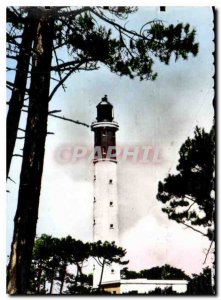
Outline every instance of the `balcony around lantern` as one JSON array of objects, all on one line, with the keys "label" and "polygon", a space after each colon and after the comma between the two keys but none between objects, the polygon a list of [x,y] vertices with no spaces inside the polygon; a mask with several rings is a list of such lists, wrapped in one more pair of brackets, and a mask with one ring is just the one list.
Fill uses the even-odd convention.
[{"label": "balcony around lantern", "polygon": [[91,126],[91,130],[94,131],[94,129],[102,127],[106,127],[115,128],[116,130],[116,132],[119,128],[119,124],[115,121],[110,122],[106,121],[100,122],[95,121],[93,122],[92,122]]}]

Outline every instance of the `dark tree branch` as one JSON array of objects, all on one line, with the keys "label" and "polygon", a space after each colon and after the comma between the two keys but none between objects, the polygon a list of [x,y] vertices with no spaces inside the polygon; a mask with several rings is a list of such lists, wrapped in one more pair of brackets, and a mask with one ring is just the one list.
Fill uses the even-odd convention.
[{"label": "dark tree branch", "polygon": [[65,81],[76,69],[73,69],[67,73],[64,77],[64,78],[59,81],[59,82],[52,91],[50,95],[49,96],[49,101],[50,101],[56,92],[59,88],[61,86],[63,86],[63,84]]},{"label": "dark tree branch", "polygon": [[57,78],[51,77],[52,80],[59,82],[59,80]]},{"label": "dark tree branch", "polygon": [[100,264],[100,263],[96,257],[93,257],[98,264],[98,265],[102,266],[102,264]]},{"label": "dark tree branch", "polygon": [[192,206],[196,203],[196,200],[194,201],[193,202],[186,211],[187,213],[189,211]]},{"label": "dark tree branch", "polygon": [[53,50],[59,49],[60,48],[66,45],[66,42],[64,42],[56,46],[54,46]]},{"label": "dark tree branch", "polygon": [[77,9],[73,11],[63,11],[58,13],[58,17],[65,17],[74,18],[78,15],[89,10],[90,7],[86,6],[85,7],[78,9]]},{"label": "dark tree branch", "polygon": [[182,221],[179,221],[179,223],[181,223],[187,227],[190,228],[195,231],[201,234],[202,234],[202,235],[207,237],[207,234],[206,234],[199,230],[189,225]]},{"label": "dark tree branch", "polygon": [[8,8],[10,7],[7,7],[6,13],[7,15],[7,22],[15,23],[18,22],[18,17],[19,17],[16,10],[15,12],[13,7]]},{"label": "dark tree branch", "polygon": [[5,49],[8,51],[9,54],[11,52],[17,54],[15,55],[19,55],[19,51],[14,50],[14,49],[9,48]]},{"label": "dark tree branch", "polygon": [[9,90],[13,91],[13,88],[11,86],[7,85],[6,86]]},{"label": "dark tree branch", "polygon": [[68,118],[65,118],[63,115],[63,117],[52,114],[49,114],[49,116],[50,116],[61,119],[62,120],[68,121],[76,124],[82,125],[86,127],[90,127],[88,124],[81,122],[77,120],[73,120]]},{"label": "dark tree branch", "polygon": [[[57,67],[59,63],[58,60],[57,54],[55,49],[53,49],[53,53],[54,52],[57,65]],[[58,73],[60,80],[61,82],[62,80],[62,78],[60,69],[58,67]],[[65,85],[64,87],[63,82],[61,85],[64,91],[65,91]]]},{"label": "dark tree branch", "polygon": [[214,238],[213,238],[207,251],[203,264],[205,264],[209,253],[211,248],[214,241]]},{"label": "dark tree branch", "polygon": [[23,132],[26,132],[26,130],[21,128],[19,128],[17,129]]},{"label": "dark tree branch", "polygon": [[131,57],[134,58],[134,56],[130,50],[125,42],[123,37],[122,34],[121,30],[119,30],[120,37],[121,41],[122,42],[124,46],[127,50]]},{"label": "dark tree branch", "polygon": [[[15,68],[6,67],[6,71],[18,71],[17,67]],[[31,74],[31,72],[27,70],[28,71],[24,73]],[[31,78],[31,76],[26,77],[29,78]]]},{"label": "dark tree branch", "polygon": [[75,60],[67,62],[60,64],[55,65],[57,66],[52,66],[51,69],[53,71],[58,71],[62,70],[66,67],[68,67],[66,66],[71,67],[77,65],[78,67],[79,63],[81,66],[82,64],[87,62],[86,58],[84,61]]},{"label": "dark tree branch", "polygon": [[74,71],[79,70],[79,68],[83,63],[84,65],[84,61],[82,62],[80,62],[65,75],[63,79],[61,79],[57,85],[55,87],[49,96],[49,101],[50,101],[60,86],[64,85],[63,84]]},{"label": "dark tree branch", "polygon": [[7,55],[6,54],[6,58],[12,59],[17,61],[18,60],[17,56]]},{"label": "dark tree branch", "polygon": [[14,183],[16,184],[16,182],[15,181],[11,179],[12,178],[8,176],[7,179],[8,179]]},{"label": "dark tree branch", "polygon": [[97,257],[97,261],[98,261],[101,266],[102,264],[102,263],[100,259],[98,258],[100,257]]},{"label": "dark tree branch", "polygon": [[194,198],[190,196],[186,195],[183,197],[186,198],[190,200],[195,202]]},{"label": "dark tree branch", "polygon": [[18,47],[20,47],[20,44],[16,41],[16,37],[13,37],[7,33],[6,32],[7,41],[12,43]]},{"label": "dark tree branch", "polygon": [[83,70],[84,71],[92,71],[97,70],[100,68],[98,67],[90,67],[90,69],[87,68],[89,67],[84,67],[86,68],[78,68],[79,71]]},{"label": "dark tree branch", "polygon": [[50,113],[48,114],[58,113],[62,111],[63,110],[53,110],[48,112]]},{"label": "dark tree branch", "polygon": [[[145,35],[144,37],[143,35],[131,30],[129,30],[113,21],[108,18],[102,13],[102,15],[94,10],[93,8],[89,7],[89,10],[93,13],[99,18],[113,26],[117,29],[122,31],[123,34],[125,32],[133,36],[135,36],[139,37],[143,39],[145,39]],[[156,21],[152,21],[153,24]]]},{"label": "dark tree branch", "polygon": [[14,84],[12,82],[8,81],[6,81],[6,84],[11,87],[14,88]]},{"label": "dark tree branch", "polygon": [[10,7],[18,18],[22,17],[21,16],[19,12],[15,9],[16,8],[12,6]]},{"label": "dark tree branch", "polygon": [[13,154],[13,157],[24,157],[22,155],[18,154]]}]

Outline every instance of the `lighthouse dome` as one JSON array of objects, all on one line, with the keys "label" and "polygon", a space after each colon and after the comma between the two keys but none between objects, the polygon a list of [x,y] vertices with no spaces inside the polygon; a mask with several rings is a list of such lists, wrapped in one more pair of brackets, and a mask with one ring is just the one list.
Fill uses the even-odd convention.
[{"label": "lighthouse dome", "polygon": [[103,122],[105,121],[112,122],[113,118],[113,105],[108,101],[107,96],[106,94],[102,99],[100,103],[97,106],[97,118],[96,118],[98,122]]}]

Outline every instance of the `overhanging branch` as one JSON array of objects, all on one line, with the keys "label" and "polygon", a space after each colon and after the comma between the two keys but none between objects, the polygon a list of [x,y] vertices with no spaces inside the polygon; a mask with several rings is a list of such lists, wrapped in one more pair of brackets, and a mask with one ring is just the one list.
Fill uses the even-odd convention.
[{"label": "overhanging branch", "polygon": [[181,223],[187,227],[190,228],[195,231],[201,234],[202,234],[202,235],[207,237],[207,234],[206,234],[199,230],[195,228],[190,225],[189,225],[182,221],[179,221],[179,223]]},{"label": "overhanging branch", "polygon": [[76,69],[73,69],[67,73],[65,77],[64,75],[64,78],[59,81],[59,82],[55,87],[49,96],[49,101],[50,101],[60,86],[62,86],[65,81],[75,70]]},{"label": "overhanging branch", "polygon": [[211,248],[214,241],[214,238],[213,238],[207,251],[203,264],[205,264],[209,253]]},{"label": "overhanging branch", "polygon": [[[135,36],[139,37],[143,39],[147,39],[144,35],[140,34],[135,31],[126,29],[126,28],[113,21],[108,18],[102,13],[102,16],[100,13],[96,12],[94,8],[89,7],[89,11],[94,14],[99,18],[113,26],[117,29],[122,31],[123,34],[125,32],[133,36]],[[151,24],[151,23],[153,24],[157,21],[152,21],[145,24]]]},{"label": "overhanging branch", "polygon": [[73,123],[87,127],[90,127],[88,124],[81,122],[77,120],[70,119],[63,116],[63,117],[52,114],[49,114],[49,116],[50,116],[61,119],[62,120],[68,121]]},{"label": "overhanging branch", "polygon": [[96,257],[93,257],[98,264],[98,265],[102,266],[102,262],[101,264]]},{"label": "overhanging branch", "polygon": [[75,17],[80,14],[89,10],[90,7],[89,6],[85,6],[85,7],[78,9],[77,9],[73,11],[63,11],[58,13],[58,17],[67,17],[71,18]]},{"label": "overhanging branch", "polygon": [[53,71],[58,71],[58,72],[63,70],[64,68],[68,66],[68,67],[72,67],[76,65],[79,66],[77,65],[85,63],[87,62],[86,58],[83,62],[78,60],[75,60],[67,62],[60,64],[55,65],[57,66],[52,66],[51,69]]}]

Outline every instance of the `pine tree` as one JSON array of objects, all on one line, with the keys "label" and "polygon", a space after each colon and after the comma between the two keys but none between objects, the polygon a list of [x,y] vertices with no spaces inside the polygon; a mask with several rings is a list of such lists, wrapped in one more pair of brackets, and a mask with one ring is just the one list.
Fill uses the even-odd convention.
[{"label": "pine tree", "polygon": [[204,129],[196,127],[193,139],[188,138],[181,147],[179,153],[180,157],[177,167],[178,174],[174,175],[169,174],[167,178],[165,178],[164,182],[159,182],[157,198],[163,205],[162,211],[168,215],[168,218],[174,220],[179,223],[183,224],[207,237],[210,241],[214,241],[215,204],[214,192],[215,186],[215,180],[214,176],[215,168],[215,147],[214,126],[209,133],[206,133]]}]

